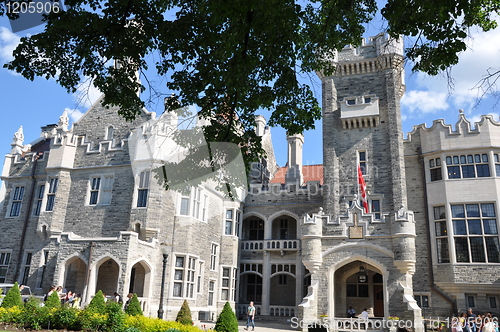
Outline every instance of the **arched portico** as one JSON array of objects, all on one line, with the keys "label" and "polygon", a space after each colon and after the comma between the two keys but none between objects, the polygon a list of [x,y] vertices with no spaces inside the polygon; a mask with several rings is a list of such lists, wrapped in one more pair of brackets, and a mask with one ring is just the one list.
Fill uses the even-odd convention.
[{"label": "arched portico", "polygon": [[[388,301],[383,300],[388,298],[387,285],[388,271],[383,265],[372,259],[363,256],[353,255],[333,265],[329,268],[328,279],[328,302],[329,304],[328,313],[330,317],[346,317],[346,311],[351,306],[359,313],[366,308],[372,317],[385,317],[388,313]],[[362,269],[364,272],[364,278],[360,277]]]},{"label": "arched portico", "polygon": [[63,268],[61,272],[62,277],[58,280],[62,280],[62,284],[67,291],[71,291],[78,294],[82,294],[85,290],[86,283],[87,269],[87,264],[81,257],[77,256],[72,256],[63,264]]}]

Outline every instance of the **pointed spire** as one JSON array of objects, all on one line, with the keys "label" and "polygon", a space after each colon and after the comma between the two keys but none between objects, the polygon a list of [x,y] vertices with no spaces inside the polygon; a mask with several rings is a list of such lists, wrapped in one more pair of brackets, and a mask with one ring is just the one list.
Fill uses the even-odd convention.
[{"label": "pointed spire", "polygon": [[64,111],[60,117],[59,116],[58,129],[62,129],[64,131],[68,131],[69,122],[69,118],[66,110],[64,110]]},{"label": "pointed spire", "polygon": [[13,154],[18,154],[22,153],[23,144],[24,140],[23,128],[21,125],[18,130],[14,134],[13,140],[11,144],[12,147],[11,152]]}]

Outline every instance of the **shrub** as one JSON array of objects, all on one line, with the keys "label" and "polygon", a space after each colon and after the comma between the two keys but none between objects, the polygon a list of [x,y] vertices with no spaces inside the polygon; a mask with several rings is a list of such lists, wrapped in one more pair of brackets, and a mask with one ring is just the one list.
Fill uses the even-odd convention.
[{"label": "shrub", "polygon": [[106,303],[104,299],[104,295],[100,289],[95,295],[91,301],[86,309],[87,310],[96,313],[105,314],[107,309],[106,308]]},{"label": "shrub", "polygon": [[21,307],[15,306],[16,307],[6,308],[0,307],[0,321],[6,323],[17,323],[21,321],[21,317],[22,309]]},{"label": "shrub", "polygon": [[91,310],[86,309],[79,312],[78,317],[80,323],[83,330],[96,331],[103,331],[106,326],[107,319],[107,315],[91,311]]},{"label": "shrub", "polygon": [[226,303],[222,311],[218,317],[217,320],[215,327],[214,326],[215,331],[222,332],[237,332],[238,330],[238,322],[236,317],[228,301]]},{"label": "shrub", "polygon": [[79,318],[79,311],[78,309],[66,306],[62,306],[54,312],[52,317],[53,327],[58,329],[79,330],[81,329],[81,326]]},{"label": "shrub", "polygon": [[137,294],[134,294],[132,298],[130,300],[125,310],[125,312],[129,315],[134,316],[138,316],[138,315],[142,316],[143,314],[141,306],[137,296]]},{"label": "shrub", "polygon": [[110,302],[107,306],[107,314],[106,329],[107,331],[116,332],[124,331],[125,329],[124,323],[125,319],[125,314],[122,310],[122,304],[115,302]]},{"label": "shrub", "polygon": [[162,320],[157,318],[153,318],[142,316],[127,316],[125,323],[127,328],[135,328],[143,332],[165,332],[169,330],[173,332],[175,331],[186,332],[201,332],[200,328],[193,326],[183,325],[179,323],[174,321],[170,321]]},{"label": "shrub", "polygon": [[26,302],[20,314],[19,321],[25,328],[29,328],[35,330],[39,330],[43,328],[47,328],[49,324],[50,314],[50,308],[44,306],[40,306],[39,299],[32,298]]},{"label": "shrub", "polygon": [[59,294],[55,291],[53,291],[48,297],[46,301],[45,302],[45,307],[50,308],[60,308],[61,306],[61,301],[59,297]]},{"label": "shrub", "polygon": [[12,288],[8,291],[3,300],[1,307],[6,308],[10,308],[16,306],[21,307],[23,306],[23,302],[21,296],[20,290],[17,282],[15,282]]},{"label": "shrub", "polygon": [[180,323],[184,325],[191,325],[193,324],[191,312],[188,303],[185,299],[178,313],[175,321]]}]

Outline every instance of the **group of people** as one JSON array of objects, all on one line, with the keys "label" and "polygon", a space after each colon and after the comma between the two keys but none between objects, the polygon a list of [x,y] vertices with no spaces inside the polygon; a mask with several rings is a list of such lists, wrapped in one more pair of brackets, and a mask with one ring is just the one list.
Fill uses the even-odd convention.
[{"label": "group of people", "polygon": [[476,315],[470,307],[467,312],[463,312],[459,317],[454,317],[452,321],[452,332],[499,332],[498,320],[497,317],[494,317],[491,312],[486,313],[483,315]]},{"label": "group of people", "polygon": [[[80,308],[81,294],[78,294],[71,291],[65,291],[62,286],[52,286],[49,292],[45,296],[44,301],[46,301],[50,295],[55,291],[58,295],[59,299],[61,302],[61,304],[77,308]],[[120,294],[114,291],[113,297],[115,302],[123,304],[122,298]],[[124,303],[124,310],[130,302],[130,300],[134,295],[130,292],[127,296],[128,300]],[[103,293],[105,303],[107,300],[107,296]]]},{"label": "group of people", "polygon": [[65,304],[72,307],[79,308],[81,297],[82,296],[71,291],[65,291],[62,286],[52,286],[50,290],[46,295],[44,300],[46,300],[52,293],[56,292],[58,295],[59,299],[61,302],[61,304]]}]

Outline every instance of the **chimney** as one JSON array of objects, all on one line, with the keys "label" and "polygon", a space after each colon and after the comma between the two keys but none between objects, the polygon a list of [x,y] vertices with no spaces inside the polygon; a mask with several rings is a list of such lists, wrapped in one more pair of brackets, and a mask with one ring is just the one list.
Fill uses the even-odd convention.
[{"label": "chimney", "polygon": [[303,150],[304,136],[301,134],[295,134],[287,137],[288,147],[288,156],[287,163],[288,167],[286,175],[286,184],[295,184],[298,186],[302,185],[303,181],[302,168]]}]

